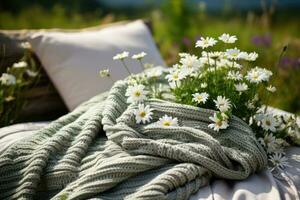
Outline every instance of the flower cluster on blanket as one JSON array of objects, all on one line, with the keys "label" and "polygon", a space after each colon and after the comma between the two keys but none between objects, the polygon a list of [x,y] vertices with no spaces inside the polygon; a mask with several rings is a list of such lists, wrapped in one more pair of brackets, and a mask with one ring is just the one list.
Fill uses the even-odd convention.
[{"label": "flower cluster on blanket", "polygon": [[[273,73],[267,69],[256,66],[254,68],[250,65],[255,62],[258,56],[256,52],[247,53],[235,47],[229,46],[237,41],[237,37],[224,33],[217,39],[209,37],[202,37],[196,43],[195,47],[203,49],[200,56],[183,53],[179,54],[180,59],[178,63],[167,69],[159,67],[148,69],[143,73],[138,75],[131,74],[129,68],[126,64],[126,60],[129,56],[129,52],[125,51],[113,57],[114,60],[120,60],[130,75],[127,80],[128,86],[126,93],[128,104],[137,104],[137,108],[134,113],[137,124],[144,124],[152,122],[152,108],[143,101],[149,98],[157,98],[172,101],[179,103],[217,110],[210,118],[211,122],[208,127],[222,134],[222,130],[227,129],[230,125],[230,118],[234,115],[242,119],[249,124],[256,134],[258,140],[264,148],[269,158],[269,166],[271,170],[278,168],[283,168],[289,166],[285,157],[283,149],[288,146],[295,144],[300,144],[299,120],[295,115],[273,114],[267,110],[267,106],[263,106],[262,95],[267,99],[271,97],[272,93],[276,92],[276,88],[270,84]],[[178,119],[172,116],[165,115],[157,121],[157,125],[165,127],[175,126],[179,126]],[[142,68],[148,68],[152,66],[141,61],[147,55],[144,51],[131,57],[140,63]],[[107,77],[114,81],[108,70],[100,70],[100,77]],[[213,51],[215,45],[223,45],[226,51]],[[168,81],[169,88],[162,87],[161,80]]]}]

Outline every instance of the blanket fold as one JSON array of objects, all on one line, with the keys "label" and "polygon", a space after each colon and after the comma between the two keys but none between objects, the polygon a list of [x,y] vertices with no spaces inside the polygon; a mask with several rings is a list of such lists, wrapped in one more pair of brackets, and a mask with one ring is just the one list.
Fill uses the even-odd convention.
[{"label": "blanket fold", "polygon": [[[0,156],[0,199],[27,199],[40,198],[42,194],[54,199],[86,199],[90,198],[103,199],[187,199],[190,195],[209,183],[210,177],[217,177],[229,179],[245,179],[251,174],[266,168],[267,164],[267,158],[264,151],[256,139],[254,134],[248,125],[236,117],[230,118],[230,128],[220,132],[216,132],[206,127],[210,123],[209,118],[215,111],[170,102],[156,99],[151,99],[145,102],[153,109],[153,121],[147,124],[136,124],[133,112],[137,106],[133,104],[127,104],[125,94],[127,86],[126,81],[118,81],[108,93],[100,94],[80,106],[69,114],[58,119],[32,137],[15,144]],[[179,127],[160,127],[155,123],[164,113],[178,118]]]}]

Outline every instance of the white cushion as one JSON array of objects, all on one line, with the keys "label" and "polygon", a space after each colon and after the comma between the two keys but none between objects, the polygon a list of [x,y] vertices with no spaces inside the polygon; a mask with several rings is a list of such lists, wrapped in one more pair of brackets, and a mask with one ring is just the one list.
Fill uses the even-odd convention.
[{"label": "white cushion", "polygon": [[[31,35],[29,40],[34,51],[37,55],[49,76],[69,109],[72,110],[80,104],[99,93],[106,91],[112,86],[113,82],[108,79],[100,78],[98,74],[99,70],[109,68],[111,76],[114,81],[125,78],[128,74],[126,70],[119,61],[111,59],[114,55],[123,51],[128,51],[132,54],[140,53],[142,50],[148,54],[144,59],[144,62],[151,63],[158,65],[164,65],[163,61],[148,29],[143,21],[139,20],[130,23],[106,27],[99,30],[71,32],[38,32]],[[125,60],[131,72],[136,73],[142,71],[140,64],[136,61],[129,58]]]}]

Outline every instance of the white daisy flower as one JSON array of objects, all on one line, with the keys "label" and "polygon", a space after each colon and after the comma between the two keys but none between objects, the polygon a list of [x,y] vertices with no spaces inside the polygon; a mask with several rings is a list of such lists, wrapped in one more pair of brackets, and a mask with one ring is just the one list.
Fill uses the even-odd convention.
[{"label": "white daisy flower", "polygon": [[216,51],[210,52],[202,51],[202,57],[206,57],[206,58],[208,57],[214,59],[220,58],[224,58],[225,56],[224,52]]},{"label": "white daisy flower", "polygon": [[158,68],[154,68],[146,72],[146,76],[149,78],[157,78],[161,76],[163,72],[162,69]]},{"label": "white daisy flower", "polygon": [[272,153],[277,152],[278,149],[279,151],[279,147],[277,141],[277,140],[273,135],[272,133],[268,134],[268,133],[262,138],[258,138],[258,140],[263,147],[264,147],[267,152],[268,153]]},{"label": "white daisy flower", "polygon": [[240,50],[235,47],[234,49],[228,49],[226,50],[226,54],[229,59],[235,60],[239,59]]},{"label": "white daisy flower", "polygon": [[255,109],[255,106],[253,102],[251,101],[249,101],[245,103],[246,107],[249,109]]},{"label": "white daisy flower", "polygon": [[169,82],[178,82],[183,79],[185,78],[185,74],[180,71],[182,70],[178,69],[171,69],[170,72],[170,74],[166,75],[166,80],[167,78]]},{"label": "white daisy flower", "polygon": [[208,127],[214,130],[215,131],[219,132],[220,129],[225,129],[229,126],[228,121],[227,119],[220,119],[216,113],[213,113],[215,114],[211,117],[208,118],[214,122],[214,123],[208,125]]},{"label": "white daisy flower", "polygon": [[205,103],[207,100],[209,96],[209,94],[205,92],[201,93],[198,93],[192,94],[193,98],[193,102],[194,101],[198,103],[202,103],[205,104]]},{"label": "white daisy flower", "polygon": [[31,47],[30,43],[28,42],[23,42],[19,45],[22,47],[26,49],[30,49]]},{"label": "white daisy flower", "polygon": [[129,56],[129,52],[125,51],[124,52],[117,54],[113,57],[113,60],[123,60]]},{"label": "white daisy flower", "polygon": [[1,77],[0,78],[0,82],[4,85],[15,85],[16,83],[16,77],[13,75],[7,73],[3,73]]},{"label": "white daisy flower", "polygon": [[244,83],[237,83],[239,84],[235,84],[235,87],[236,91],[241,92],[248,90],[248,85]]},{"label": "white daisy flower", "polygon": [[266,69],[262,68],[260,68],[262,76],[263,81],[269,81],[270,77],[274,74],[272,72]]},{"label": "white daisy flower", "polygon": [[254,61],[258,58],[258,54],[256,52],[253,52],[249,53],[246,59],[248,61]]},{"label": "white daisy flower", "polygon": [[254,68],[249,71],[248,72],[246,76],[246,79],[253,83],[259,83],[265,81],[269,81],[269,79],[272,75],[272,72],[268,70],[262,68],[256,67]]},{"label": "white daisy flower", "polygon": [[27,68],[26,73],[27,75],[31,77],[36,77],[38,74],[39,73],[28,69]]},{"label": "white daisy flower", "polygon": [[283,169],[286,167],[290,167],[288,160],[284,155],[283,153],[274,153],[273,155],[269,156],[269,159],[272,164],[273,164],[274,168],[278,168]]},{"label": "white daisy flower", "polygon": [[254,68],[247,72],[246,79],[253,83],[259,83],[263,81],[263,77],[261,72],[262,71],[257,68]]},{"label": "white daisy flower", "polygon": [[144,104],[139,104],[137,109],[135,111],[135,115],[136,123],[139,124],[142,122],[144,124],[148,122],[150,122],[150,121],[152,118],[153,112],[152,114],[153,109],[151,109],[149,105],[145,106]]},{"label": "white daisy flower", "polygon": [[154,65],[150,63],[145,63],[144,65],[144,69],[149,69],[154,67]]},{"label": "white daisy flower", "polygon": [[206,82],[202,83],[200,85],[201,88],[206,88],[208,86]]},{"label": "white daisy flower", "polygon": [[271,85],[270,85],[267,87],[266,88],[268,91],[273,93],[276,92],[276,87],[275,87]]},{"label": "white daisy flower", "polygon": [[28,66],[27,62],[23,61],[16,63],[14,63],[12,67],[15,68],[26,68]]},{"label": "white daisy flower", "polygon": [[190,71],[192,72],[196,69],[200,67],[201,63],[197,57],[198,56],[192,55],[186,55],[186,56],[181,58],[180,60],[180,64],[181,63],[183,68],[185,68]]},{"label": "white daisy flower", "polygon": [[265,115],[264,115],[261,121],[261,125],[264,130],[269,131],[275,132],[276,131],[276,127],[279,125],[278,121],[273,115],[269,114]]},{"label": "white daisy flower", "polygon": [[219,40],[223,41],[225,43],[235,43],[237,39],[238,38],[234,35],[232,36],[228,35],[230,34],[224,33],[219,37]]},{"label": "white daisy flower", "polygon": [[146,56],[148,54],[144,52],[142,52],[138,54],[134,54],[132,57],[132,59],[135,59],[140,60]]},{"label": "white daisy flower", "polygon": [[200,40],[197,41],[195,47],[201,47],[203,49],[208,48],[206,47],[214,46],[217,42],[218,41],[213,38],[209,37],[203,38],[205,37],[201,37]]},{"label": "white daisy flower", "polygon": [[188,53],[182,52],[178,54],[180,58],[181,57],[182,58],[183,57],[190,56],[190,54]]},{"label": "white daisy flower", "polygon": [[104,69],[99,71],[99,76],[102,77],[109,77],[110,76],[110,72],[109,69]]},{"label": "white daisy flower", "polygon": [[231,108],[231,104],[229,100],[222,96],[218,96],[216,101],[215,99],[214,101],[215,103],[217,108],[222,112],[226,112],[227,111]]},{"label": "white daisy flower", "polygon": [[242,59],[247,60],[248,58],[248,53],[246,52],[240,52],[237,57],[237,59]]},{"label": "white daisy flower", "polygon": [[163,117],[159,118],[158,124],[163,127],[178,126],[178,119],[176,118],[172,118],[171,116],[165,115]]},{"label": "white daisy flower", "polygon": [[237,71],[229,71],[227,77],[229,79],[238,81],[236,80],[242,80],[243,77],[241,73]]},{"label": "white daisy flower", "polygon": [[145,86],[141,84],[134,84],[136,85],[131,85],[127,88],[125,96],[126,95],[128,97],[127,102],[130,103],[138,103],[143,102],[146,98],[147,93],[148,95],[148,91],[145,90]]},{"label": "white daisy flower", "polygon": [[275,146],[276,142],[276,140],[275,135],[274,137],[272,133],[268,133],[270,134],[265,134],[263,138],[258,138],[258,140],[262,146],[266,148],[267,150],[268,146]]}]

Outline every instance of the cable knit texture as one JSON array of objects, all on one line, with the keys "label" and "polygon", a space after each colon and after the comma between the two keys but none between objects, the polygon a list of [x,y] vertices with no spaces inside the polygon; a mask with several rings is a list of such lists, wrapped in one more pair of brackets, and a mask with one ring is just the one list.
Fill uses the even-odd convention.
[{"label": "cable knit texture", "polygon": [[[127,105],[125,94],[127,86],[126,81],[118,81],[108,93],[98,95],[80,106],[69,114],[58,119],[32,137],[15,144],[0,156],[0,199],[30,199],[37,198],[50,199],[92,199],[186,199],[201,187],[207,185],[212,177],[238,180],[247,178],[250,174],[265,168],[267,164],[267,158],[262,148],[256,140],[254,134],[248,125],[238,118],[234,117],[230,118],[230,128],[220,132],[215,132],[207,127],[210,122],[209,118],[215,111],[154,99],[144,102],[153,108],[153,121],[147,125],[136,124],[133,112],[137,105]],[[179,127],[159,127],[155,122],[165,114],[178,118]]]}]

